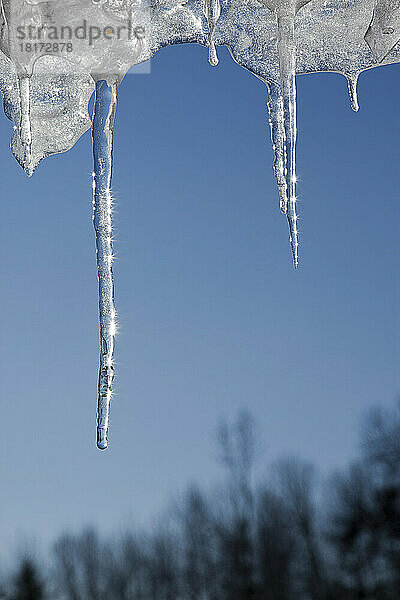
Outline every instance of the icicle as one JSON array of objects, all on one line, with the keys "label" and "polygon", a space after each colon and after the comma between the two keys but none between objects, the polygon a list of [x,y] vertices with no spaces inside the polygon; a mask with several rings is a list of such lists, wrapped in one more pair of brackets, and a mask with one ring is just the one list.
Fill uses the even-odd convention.
[{"label": "icicle", "polygon": [[351,108],[352,106],[353,111],[358,112],[359,108],[358,98],[357,91],[358,78],[358,74],[352,74],[350,75],[346,75],[346,76],[351,103]]},{"label": "icicle", "polygon": [[312,0],[263,0],[264,4],[276,15],[277,25],[277,43],[279,58],[280,84],[281,99],[283,106],[283,118],[285,138],[285,152],[287,164],[286,176],[287,190],[287,214],[294,268],[298,267],[298,237],[296,203],[296,148],[297,128],[296,105],[296,53],[295,30],[295,17],[298,11]]},{"label": "icicle", "polygon": [[290,242],[292,251],[294,268],[298,267],[298,238],[296,204],[296,139],[297,135],[296,116],[296,83],[295,79],[296,57],[296,50],[294,32],[294,15],[285,13],[281,14],[277,14],[279,63],[284,125],[286,144],[287,172],[287,182],[288,194],[287,215],[290,234]]},{"label": "icicle", "polygon": [[32,163],[32,137],[31,118],[30,95],[30,75],[25,73],[18,75],[20,106],[20,121],[19,132],[21,143],[22,143],[23,153],[20,159],[23,167],[28,176],[32,175],[34,170]]},{"label": "icicle", "polygon": [[113,363],[114,341],[116,325],[116,314],[114,304],[114,291],[112,267],[113,252],[112,247],[112,203],[111,192],[113,125],[117,99],[117,80],[110,84],[104,80],[96,81],[93,123],[93,148],[94,162],[93,185],[93,203],[94,209],[93,218],[96,235],[98,277],[99,281],[100,339],[100,363],[98,387],[97,438],[97,444],[100,449],[105,449],[108,444],[107,436],[108,432],[110,403],[114,373]]},{"label": "icicle", "polygon": [[286,171],[285,140],[285,134],[283,112],[283,105],[280,86],[274,83],[267,83],[268,87],[268,100],[267,104],[269,113],[269,118],[274,155],[274,172],[279,191],[280,203],[280,207],[283,214],[287,214],[288,200],[287,192]]},{"label": "icicle", "polygon": [[208,22],[208,36],[209,58],[209,63],[213,66],[217,66],[219,61],[218,59],[215,42],[215,32],[216,26],[221,14],[221,9],[220,0],[205,0],[203,10]]}]

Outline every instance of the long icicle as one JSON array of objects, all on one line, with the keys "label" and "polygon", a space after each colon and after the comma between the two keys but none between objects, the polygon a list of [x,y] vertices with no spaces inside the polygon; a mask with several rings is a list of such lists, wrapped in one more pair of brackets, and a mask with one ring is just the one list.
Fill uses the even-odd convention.
[{"label": "long icicle", "polygon": [[292,251],[294,268],[298,267],[298,236],[296,204],[296,149],[297,127],[296,102],[296,51],[294,21],[294,14],[283,12],[277,14],[278,44],[281,90],[283,105],[284,125],[286,142],[287,174],[288,197],[287,216],[290,234],[290,242]]},{"label": "long icicle", "polygon": [[117,80],[110,84],[104,80],[96,80],[92,135],[93,139],[94,170],[93,175],[93,218],[96,237],[98,277],[99,283],[100,350],[100,362],[98,386],[97,433],[97,446],[101,449],[107,448],[110,404],[112,392],[112,384],[114,376],[113,359],[116,324],[116,313],[114,305],[114,290],[112,266],[113,255],[112,242],[112,201],[111,190],[113,135],[113,128],[117,99]]}]

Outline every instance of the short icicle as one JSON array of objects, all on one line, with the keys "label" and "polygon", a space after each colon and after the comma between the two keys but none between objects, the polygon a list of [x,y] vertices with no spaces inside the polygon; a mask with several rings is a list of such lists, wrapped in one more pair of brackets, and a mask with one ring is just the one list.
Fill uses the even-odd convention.
[{"label": "short icicle", "polygon": [[115,331],[116,327],[116,314],[114,304],[114,290],[112,266],[113,255],[112,242],[112,202],[111,189],[112,165],[113,128],[117,99],[117,79],[110,83],[104,79],[96,81],[92,136],[93,140],[94,169],[93,176],[93,218],[96,237],[98,277],[99,283],[100,350],[100,362],[98,386],[97,439],[97,446],[101,449],[107,448],[110,404],[112,392],[112,384],[114,376],[113,360]]},{"label": "short icicle", "polygon": [[348,88],[351,104],[352,110],[356,112],[357,112],[359,111],[359,107],[357,90],[358,78],[358,74],[354,74],[350,75],[346,75],[347,82],[348,84]]},{"label": "short icicle", "polygon": [[274,173],[278,188],[280,200],[280,209],[283,214],[287,214],[288,200],[287,192],[286,171],[285,140],[285,133],[283,113],[283,105],[280,86],[273,82],[268,82],[268,100],[267,104],[269,113],[269,119],[274,155]]},{"label": "short icicle", "polygon": [[32,157],[32,138],[31,117],[30,76],[26,72],[18,75],[19,92],[20,102],[20,120],[19,133],[23,151],[21,158],[22,166],[29,177],[33,174]]},{"label": "short icicle", "polygon": [[221,14],[221,9],[220,0],[204,0],[204,6],[203,10],[208,22],[208,36],[209,58],[209,62],[212,66],[216,66],[219,62],[215,43],[215,32],[216,26]]}]

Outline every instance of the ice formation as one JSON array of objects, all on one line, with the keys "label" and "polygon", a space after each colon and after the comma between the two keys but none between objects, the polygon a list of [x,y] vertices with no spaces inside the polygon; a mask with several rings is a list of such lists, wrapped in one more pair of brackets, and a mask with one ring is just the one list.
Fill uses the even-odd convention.
[{"label": "ice formation", "polygon": [[[298,266],[298,233],[296,205],[296,75],[328,71],[346,76],[352,109],[358,111],[357,80],[362,71],[384,64],[400,62],[400,0],[223,0],[0,0],[0,83],[5,114],[13,123],[12,152],[29,177],[41,160],[51,154],[65,152],[91,127],[93,136],[93,219],[96,236],[100,319],[100,366],[98,386],[97,443],[99,448],[106,449],[113,376],[113,357],[116,322],[112,268],[112,200],[111,191],[113,124],[116,108],[118,87],[131,66],[148,60],[160,49],[171,44],[195,42],[208,47],[210,65],[218,65],[217,47],[225,44],[236,62],[264,81],[268,90],[268,108],[274,154],[274,168],[281,210],[287,216],[294,267]],[[93,115],[89,116],[88,103],[94,92],[95,98]]]}]

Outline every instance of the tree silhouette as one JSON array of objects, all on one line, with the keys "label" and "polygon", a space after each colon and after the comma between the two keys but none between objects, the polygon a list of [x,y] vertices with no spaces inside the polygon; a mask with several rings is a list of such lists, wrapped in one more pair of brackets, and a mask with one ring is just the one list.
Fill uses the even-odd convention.
[{"label": "tree silhouette", "polygon": [[400,596],[400,405],[390,411],[375,410],[368,417],[362,441],[362,457],[343,474],[335,478],[335,504],[332,514],[330,533],[336,555],[337,570],[336,575],[337,585],[341,584],[345,599],[397,600]]},{"label": "tree silhouette", "polygon": [[226,475],[216,488],[208,492],[194,485],[190,486],[179,502],[147,531],[134,533],[128,530],[118,537],[106,538],[93,529],[62,535],[53,546],[53,561],[48,587],[32,557],[20,562],[14,577],[2,577],[1,600],[156,600],[400,600],[400,403],[395,410],[371,412],[365,427],[359,459],[331,479],[326,502],[321,502],[313,467],[297,458],[277,461],[271,475],[255,482],[255,451],[254,426],[251,416],[244,410],[233,423],[223,423],[218,430],[219,450]]},{"label": "tree silhouette", "polygon": [[14,578],[13,587],[13,591],[10,597],[10,600],[44,600],[45,596],[45,586],[38,568],[34,561],[30,558],[24,558],[22,561]]}]

